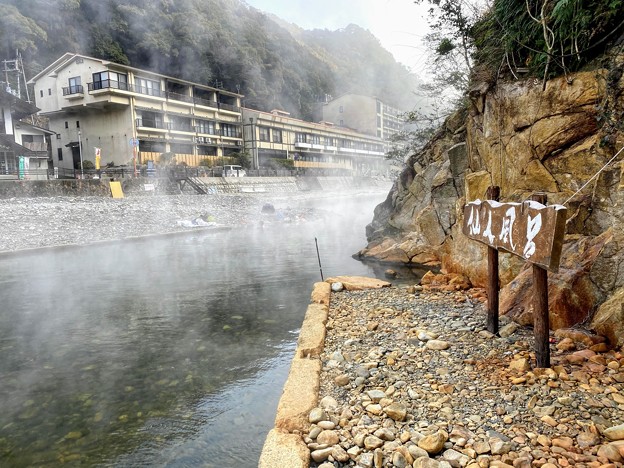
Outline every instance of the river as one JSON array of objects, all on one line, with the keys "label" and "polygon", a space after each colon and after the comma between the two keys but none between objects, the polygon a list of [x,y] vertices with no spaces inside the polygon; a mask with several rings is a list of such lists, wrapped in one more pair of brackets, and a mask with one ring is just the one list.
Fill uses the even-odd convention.
[{"label": "river", "polygon": [[385,198],[387,192],[297,203],[310,203],[323,215],[314,222],[287,222],[277,219],[243,229],[208,231],[86,248],[48,251],[36,256],[0,258],[0,466],[55,466],[60,464],[88,466],[256,467],[266,434],[272,428],[275,412],[313,285],[321,276],[315,241],[317,237],[323,275],[351,274],[375,276],[374,269],[350,257],[366,244],[364,226],[371,221],[374,206]]}]

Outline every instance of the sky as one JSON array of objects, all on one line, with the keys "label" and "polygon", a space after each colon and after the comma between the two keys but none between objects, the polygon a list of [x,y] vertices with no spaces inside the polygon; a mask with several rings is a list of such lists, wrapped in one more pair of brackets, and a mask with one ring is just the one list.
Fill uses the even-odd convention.
[{"label": "sky", "polygon": [[275,15],[304,29],[323,29],[336,30],[354,24],[368,30],[379,39],[383,47],[394,55],[395,59],[417,73],[425,67],[426,51],[420,40],[428,32],[427,19],[428,5],[416,5],[413,0],[245,0],[247,4],[258,9]]}]

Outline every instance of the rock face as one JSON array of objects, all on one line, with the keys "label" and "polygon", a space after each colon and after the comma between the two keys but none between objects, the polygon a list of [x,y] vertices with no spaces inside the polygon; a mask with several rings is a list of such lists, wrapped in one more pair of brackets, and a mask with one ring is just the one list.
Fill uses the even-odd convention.
[{"label": "rock face", "polygon": [[[624,114],[624,55],[612,56],[607,68],[573,74],[548,81],[545,87],[535,80],[480,85],[471,92],[469,109],[454,114],[423,150],[412,156],[385,201],[376,208],[373,222],[367,227],[368,245],[359,253],[360,257],[392,262],[438,266],[445,273],[463,274],[475,287],[485,286],[487,281],[486,247],[462,235],[463,209],[465,202],[484,198],[488,185],[501,187],[501,202],[522,202],[536,192],[546,192],[549,204],[563,204],[567,209],[566,237],[559,274],[549,274],[551,328],[556,329],[588,321],[604,301],[624,286],[624,180],[621,176],[623,154],[605,168],[581,191],[577,193],[624,145],[624,131],[621,121]],[[501,309],[523,324],[532,324],[532,269],[519,258],[500,253]],[[616,323],[622,312],[616,307],[604,307],[599,321],[610,341],[624,340],[606,330],[610,323]]]}]

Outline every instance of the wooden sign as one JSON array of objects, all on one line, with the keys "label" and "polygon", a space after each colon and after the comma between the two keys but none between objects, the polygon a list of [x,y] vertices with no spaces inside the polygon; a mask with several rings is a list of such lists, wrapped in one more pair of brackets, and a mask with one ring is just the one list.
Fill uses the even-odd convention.
[{"label": "wooden sign", "polygon": [[566,215],[567,209],[561,205],[552,205],[546,206],[535,201],[526,201],[522,203],[501,203],[491,200],[482,201],[476,200],[465,205],[463,231],[466,236],[498,250],[503,250],[519,256],[525,260],[554,272],[558,271],[565,229]]}]

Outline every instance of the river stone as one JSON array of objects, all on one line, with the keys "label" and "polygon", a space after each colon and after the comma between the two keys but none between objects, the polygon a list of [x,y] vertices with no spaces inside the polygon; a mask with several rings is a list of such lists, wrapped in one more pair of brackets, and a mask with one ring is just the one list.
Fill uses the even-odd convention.
[{"label": "river stone", "polygon": [[320,407],[324,409],[328,409],[337,408],[339,405],[335,398],[334,398],[330,396],[326,396],[321,399],[321,400],[319,404]]},{"label": "river stone", "polygon": [[436,460],[428,457],[421,457],[417,459],[416,459],[413,464],[413,468],[438,468],[440,467],[440,463]]},{"label": "river stone", "polygon": [[600,457],[605,457],[610,461],[619,463],[623,461],[623,459],[618,449],[614,446],[610,444],[600,446],[596,454]]},{"label": "river stone", "polygon": [[321,433],[323,429],[322,428],[318,426],[315,426],[310,429],[309,436],[313,440],[317,438],[320,433]]},{"label": "river stone", "polygon": [[483,440],[477,440],[473,445],[473,447],[477,454],[484,454],[490,452],[491,448],[488,442]]},{"label": "river stone", "polygon": [[344,288],[343,284],[340,282],[333,282],[331,285],[331,290],[334,292],[339,292],[343,290]]},{"label": "river stone", "polygon": [[373,464],[375,468],[382,468],[383,466],[384,453],[382,452],[384,451],[379,448],[378,448],[374,450],[373,455]]},{"label": "river stone", "polygon": [[[339,445],[335,445],[332,449],[332,451],[331,455],[336,461],[341,462],[341,463],[346,462],[350,459],[349,455],[344,449],[344,448]],[[334,468],[334,465],[332,464],[332,468]]]},{"label": "river stone", "polygon": [[309,414],[309,422],[313,424],[317,423],[320,421],[327,419],[327,417],[323,409],[318,407],[312,409]]},{"label": "river stone", "polygon": [[415,459],[417,459],[423,457],[429,457],[429,455],[427,451],[419,447],[415,444],[413,444],[408,446],[408,450],[411,456]]},{"label": "river stone", "polygon": [[333,447],[330,447],[326,448],[312,451],[310,455],[312,459],[316,462],[322,462],[328,459],[331,454],[333,450]]},{"label": "river stone", "polygon": [[613,426],[608,428],[604,430],[604,436],[613,441],[620,440],[624,440],[624,424],[620,424],[620,425]]},{"label": "river stone", "polygon": [[469,462],[470,458],[466,455],[452,449],[447,449],[449,450],[444,451],[442,455],[444,459],[451,463],[451,465],[455,466],[458,464],[461,466],[465,466]]},{"label": "river stone", "polygon": [[444,350],[448,349],[451,345],[447,342],[442,340],[428,340],[425,345],[428,349],[435,350]]},{"label": "river stone", "polygon": [[373,403],[379,403],[382,399],[387,397],[386,393],[380,390],[371,390],[367,392],[368,397],[370,398]]},{"label": "river stone", "polygon": [[519,324],[515,322],[512,322],[502,327],[499,331],[499,335],[504,338],[506,338],[512,335],[520,328]]},{"label": "river stone", "polygon": [[374,432],[374,436],[375,436],[385,441],[392,441],[396,439],[395,435],[390,429],[386,428],[381,428]]},{"label": "river stone", "polygon": [[526,372],[527,371],[531,368],[529,360],[525,358],[520,358],[518,359],[514,359],[514,360],[510,362],[509,367],[510,370],[514,370],[522,372]]},{"label": "river stone", "polygon": [[448,438],[446,434],[440,431],[434,434],[426,436],[419,441],[417,445],[426,451],[430,454],[435,454],[441,451],[444,445]]},{"label": "river stone", "polygon": [[556,409],[554,405],[549,405],[551,406],[537,406],[533,408],[534,413],[538,416],[540,417],[545,416],[552,416],[554,413]]},{"label": "river stone", "polygon": [[379,438],[373,435],[371,435],[364,438],[364,447],[368,450],[372,450],[378,448],[382,446],[384,442]]},{"label": "river stone", "polygon": [[319,427],[324,430],[332,430],[335,428],[336,424],[332,421],[324,420],[326,421],[320,421],[317,423],[318,427]]},{"label": "river stone", "polygon": [[347,374],[343,374],[339,375],[334,378],[334,382],[339,386],[345,386],[349,384],[351,379],[349,375]]},{"label": "river stone", "polygon": [[400,403],[394,402],[384,408],[384,410],[387,416],[396,421],[404,421],[407,415],[407,411],[405,407]]},{"label": "river stone", "polygon": [[600,437],[592,432],[586,431],[580,433],[576,438],[579,448],[584,449],[594,446],[600,443]]},{"label": "river stone", "polygon": [[403,454],[397,451],[395,451],[392,456],[392,463],[394,467],[399,468],[405,468],[408,464],[407,460]]},{"label": "river stone", "polygon": [[371,453],[364,453],[357,459],[358,463],[358,466],[360,466],[364,468],[372,468],[373,466],[373,454]]}]

